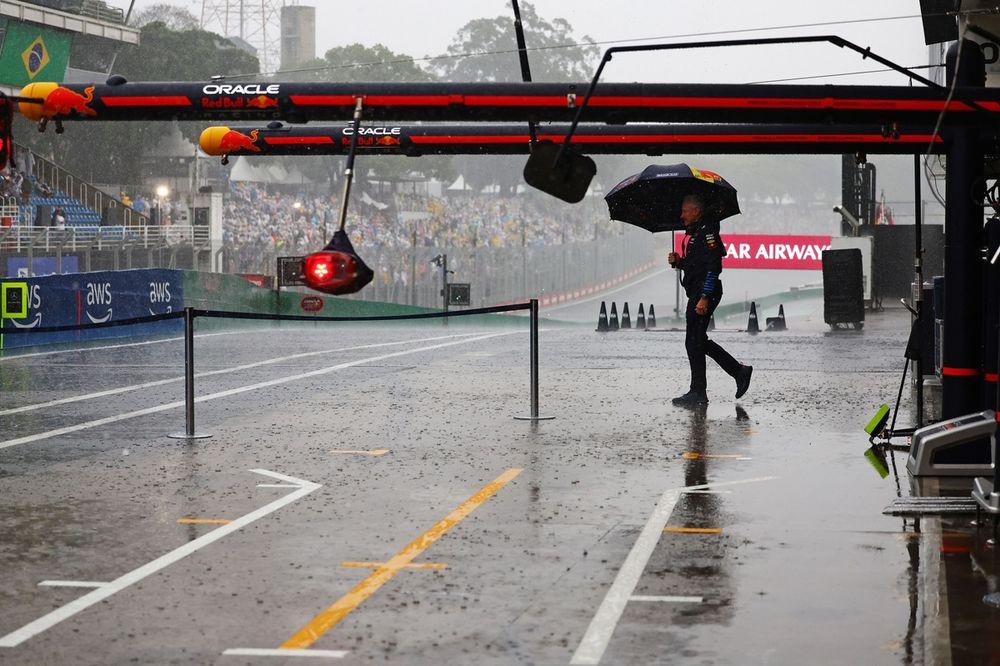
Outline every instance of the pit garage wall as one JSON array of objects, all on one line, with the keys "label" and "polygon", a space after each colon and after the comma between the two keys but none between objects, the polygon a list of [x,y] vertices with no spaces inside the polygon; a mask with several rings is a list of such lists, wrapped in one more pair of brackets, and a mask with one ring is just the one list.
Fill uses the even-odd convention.
[{"label": "pit garage wall", "polygon": [[[28,288],[28,317],[16,320],[5,319],[2,326],[24,328],[73,325],[132,318],[179,311],[185,307],[258,313],[305,314],[301,307],[302,294],[258,288],[239,276],[166,269],[137,269],[122,271],[103,271],[14,279],[2,279],[0,283],[25,283]],[[183,329],[182,321],[178,319],[137,325],[55,333],[11,334],[0,336],[0,350],[59,343],[148,336],[179,335]],[[317,315],[334,316],[373,316],[426,312],[428,309],[374,302],[321,297],[324,305]],[[267,322],[206,319],[198,322],[199,329],[237,324],[261,326]]]}]

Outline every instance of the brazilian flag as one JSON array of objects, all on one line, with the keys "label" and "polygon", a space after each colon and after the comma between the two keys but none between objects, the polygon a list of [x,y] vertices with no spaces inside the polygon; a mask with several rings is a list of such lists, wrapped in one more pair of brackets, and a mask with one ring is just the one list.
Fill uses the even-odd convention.
[{"label": "brazilian flag", "polygon": [[71,33],[41,27],[33,24],[8,21],[0,57],[0,83],[16,87],[21,87],[33,81],[63,81],[68,63],[71,41]]}]

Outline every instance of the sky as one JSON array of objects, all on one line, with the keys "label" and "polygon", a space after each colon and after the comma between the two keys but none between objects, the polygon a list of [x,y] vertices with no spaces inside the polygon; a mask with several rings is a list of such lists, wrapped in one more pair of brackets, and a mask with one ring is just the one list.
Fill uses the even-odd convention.
[{"label": "sky", "polygon": [[[791,0],[672,0],[632,0],[613,4],[604,0],[534,0],[536,10],[544,19],[565,18],[572,26],[576,35],[603,42],[652,38],[675,42],[699,38],[679,35],[838,21],[919,15],[919,0],[838,0],[834,2]],[[299,0],[317,8],[317,51],[320,56],[333,46],[357,42],[367,45],[381,43],[395,51],[418,57],[444,53],[454,34],[470,19],[512,15],[506,0],[445,0],[347,2],[343,0]],[[689,53],[633,54],[617,57],[605,72],[608,81],[719,82],[738,83],[881,68],[833,46],[811,45],[792,47],[734,48]],[[843,25],[805,27],[702,37],[708,39],[815,34],[837,34],[904,65],[926,64],[927,58],[919,17],[895,20]],[[820,82],[906,83],[900,74],[876,74],[826,79]],[[170,0],[200,16],[202,0]],[[136,0],[138,9],[164,0]],[[114,0],[112,4],[127,6],[129,0]]]}]

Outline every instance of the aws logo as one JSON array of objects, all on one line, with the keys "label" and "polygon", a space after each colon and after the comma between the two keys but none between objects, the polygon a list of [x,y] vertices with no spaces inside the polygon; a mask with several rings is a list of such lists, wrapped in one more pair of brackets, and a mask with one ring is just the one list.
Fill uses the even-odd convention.
[{"label": "aws logo", "polygon": [[[110,320],[113,315],[111,286],[110,282],[96,283],[88,283],[86,285],[86,300],[87,308],[86,315],[92,323],[104,323]],[[107,314],[101,317],[96,317],[92,315],[89,308],[95,306],[107,306]]]},{"label": "aws logo", "polygon": [[50,56],[46,46],[41,36],[35,39],[21,55],[25,70],[30,79],[34,79],[50,62]]},{"label": "aws logo", "polygon": [[[149,282],[149,301],[151,305],[160,304],[167,304],[165,312],[168,313],[172,312],[172,305],[170,305],[172,298],[170,287],[170,282]],[[148,308],[150,315],[158,314],[150,307]]]}]

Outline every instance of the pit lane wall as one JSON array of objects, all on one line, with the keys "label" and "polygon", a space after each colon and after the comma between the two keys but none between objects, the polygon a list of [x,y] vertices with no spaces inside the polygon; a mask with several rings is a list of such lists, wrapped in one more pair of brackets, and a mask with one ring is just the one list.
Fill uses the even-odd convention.
[{"label": "pit lane wall", "polygon": [[[179,311],[186,307],[217,310],[278,314],[315,314],[325,316],[372,316],[405,314],[432,311],[428,309],[394,304],[327,297],[261,288],[236,275],[165,269],[137,269],[120,271],[103,271],[34,277],[0,279],[0,285],[24,285],[27,290],[27,317],[3,318],[2,327],[29,328],[97,323]],[[0,335],[0,350],[94,340],[171,335],[181,335],[183,322],[177,319],[137,325],[52,333]],[[244,325],[267,326],[267,322],[243,322],[205,319],[198,322],[199,329]],[[504,320],[503,316],[493,315],[491,321]],[[483,317],[468,317],[482,323]],[[9,290],[0,288],[0,295]]]}]

